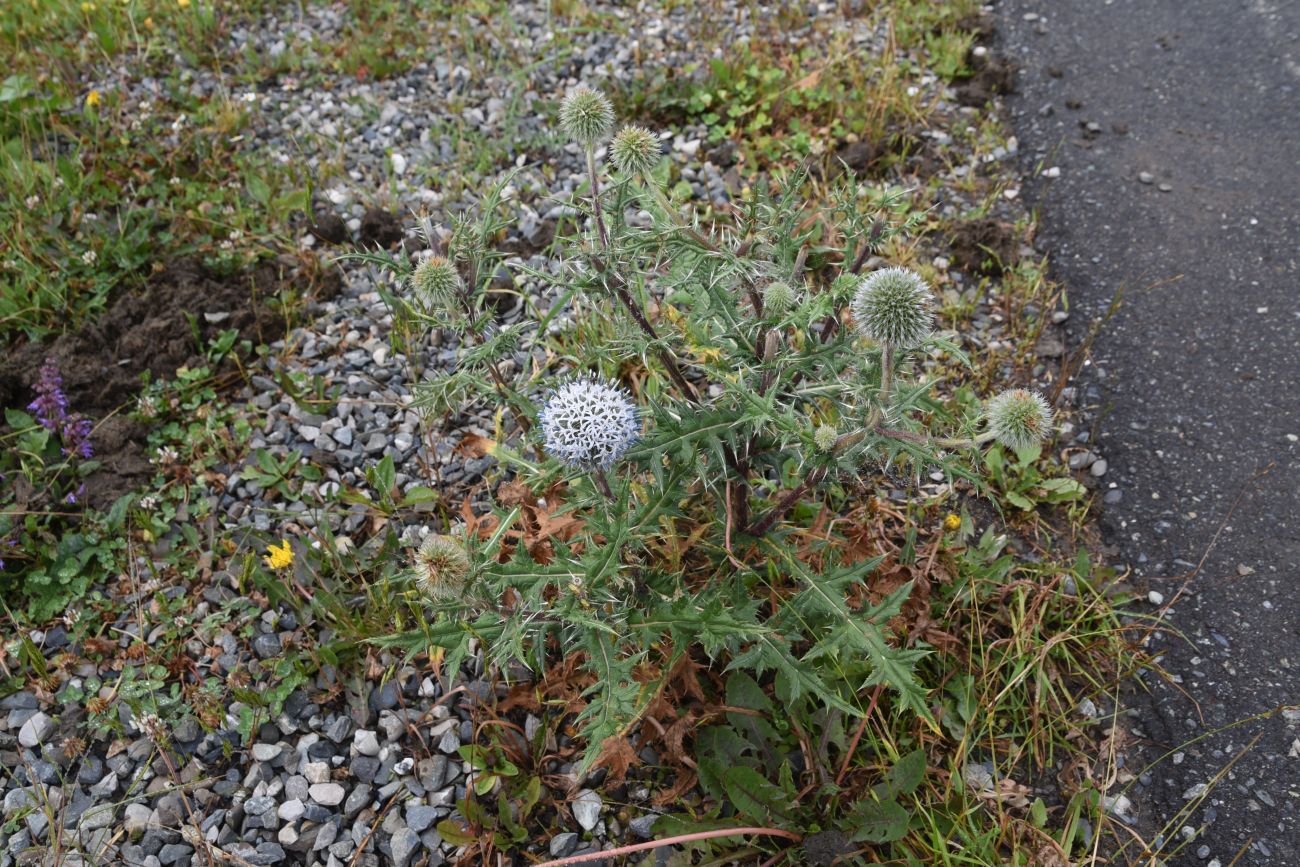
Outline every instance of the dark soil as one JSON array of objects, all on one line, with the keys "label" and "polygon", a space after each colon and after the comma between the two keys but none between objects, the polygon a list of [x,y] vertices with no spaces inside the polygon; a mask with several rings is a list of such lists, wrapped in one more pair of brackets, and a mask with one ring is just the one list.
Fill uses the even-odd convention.
[{"label": "dark soil", "polygon": [[953,261],[961,270],[972,276],[999,276],[1014,265],[1018,255],[1019,245],[1012,227],[991,217],[983,218],[958,224],[952,231],[951,246]]},{"label": "dark soil", "polygon": [[308,227],[308,231],[319,240],[332,244],[341,244],[349,241],[349,235],[345,222],[337,214],[330,212],[321,212],[316,214],[312,222]]},{"label": "dark soil", "polygon": [[[77,332],[66,333],[47,343],[29,343],[15,348],[0,364],[0,406],[23,407],[33,398],[31,388],[45,359],[52,359],[60,371],[71,410],[81,413],[96,423],[91,442],[103,467],[87,479],[86,503],[101,509],[139,484],[151,471],[144,450],[148,428],[126,417],[141,386],[141,374],[147,370],[154,378],[173,376],[176,368],[204,363],[201,347],[225,329],[237,329],[241,337],[257,344],[271,342],[284,334],[284,313],[273,300],[290,277],[272,263],[229,277],[206,270],[197,260],[174,261],[150,279],[143,294],[123,294],[116,298],[102,317]],[[195,328],[202,343],[196,343]]]},{"label": "dark soil", "polygon": [[358,233],[360,244],[364,247],[375,245],[385,249],[391,248],[403,240],[404,234],[401,223],[394,214],[379,208],[371,208],[362,217]]},{"label": "dark soil", "polygon": [[960,105],[979,108],[987,104],[994,96],[1012,93],[1015,89],[1016,63],[990,54],[979,56],[972,55],[968,56],[968,64],[974,71],[970,77],[955,84],[956,97]]}]

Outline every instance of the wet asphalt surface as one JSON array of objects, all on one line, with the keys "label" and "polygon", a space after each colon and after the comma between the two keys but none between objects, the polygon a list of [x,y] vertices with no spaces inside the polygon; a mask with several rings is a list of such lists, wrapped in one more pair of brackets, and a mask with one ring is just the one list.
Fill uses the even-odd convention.
[{"label": "wet asphalt surface", "polygon": [[[1142,755],[1128,754],[1129,770],[1174,750],[1130,791],[1132,823],[1149,841],[1163,830],[1165,863],[1172,865],[1300,865],[1300,709],[1231,725],[1285,705],[1300,706],[1300,134],[1300,1],[1283,0],[1002,0],[995,9],[1001,51],[1020,66],[1016,93],[1008,99],[1025,171],[1035,177],[1021,193],[1041,211],[1040,245],[1069,294],[1071,344],[1078,348],[1121,292],[1119,311],[1101,326],[1077,381],[1090,448],[1108,463],[1101,481],[1103,536],[1134,585],[1171,602],[1166,629],[1150,644],[1177,684],[1147,678],[1151,691],[1130,696],[1134,729],[1149,739]],[[1222,779],[1201,798],[1197,792],[1222,771]]]}]

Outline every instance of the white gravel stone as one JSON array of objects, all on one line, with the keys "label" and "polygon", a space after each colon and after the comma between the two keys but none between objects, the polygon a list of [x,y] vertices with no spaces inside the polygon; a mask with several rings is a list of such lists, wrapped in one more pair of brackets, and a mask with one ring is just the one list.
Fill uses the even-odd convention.
[{"label": "white gravel stone", "polygon": [[590,831],[594,829],[599,821],[603,802],[597,793],[589,789],[584,789],[577,793],[570,806],[576,820],[585,830]]},{"label": "white gravel stone", "polygon": [[323,806],[336,806],[342,802],[347,793],[341,784],[332,783],[320,783],[312,785],[309,790],[310,799]]},{"label": "white gravel stone", "polygon": [[55,724],[53,719],[43,712],[37,712],[22,725],[18,735],[18,741],[21,746],[34,749],[44,743],[53,733],[55,729]]}]

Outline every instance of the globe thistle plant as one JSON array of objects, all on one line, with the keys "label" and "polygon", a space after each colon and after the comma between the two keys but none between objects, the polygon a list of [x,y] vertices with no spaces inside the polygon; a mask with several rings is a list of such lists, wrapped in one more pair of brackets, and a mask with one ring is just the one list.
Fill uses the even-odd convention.
[{"label": "globe thistle plant", "polygon": [[589,147],[608,133],[614,123],[615,117],[612,105],[606,96],[600,91],[581,85],[565,97],[560,105],[560,123],[563,130],[572,140]]},{"label": "globe thistle plant", "polygon": [[985,413],[989,432],[1000,444],[1012,449],[1021,449],[1036,445],[1048,437],[1052,429],[1052,412],[1047,402],[1040,394],[1024,389],[1012,389],[1001,393],[988,402]]},{"label": "globe thistle plant", "polygon": [[860,281],[851,303],[851,308],[858,330],[872,339],[899,349],[910,349],[920,344],[932,331],[931,294],[925,281],[913,271],[903,268],[886,268],[875,271]]},{"label": "globe thistle plant", "polygon": [[412,284],[419,299],[426,309],[436,309],[450,306],[461,286],[461,279],[454,265],[443,257],[435,256],[422,260],[412,274]]},{"label": "globe thistle plant", "polygon": [[435,601],[459,598],[463,593],[471,568],[469,556],[460,542],[451,536],[430,534],[421,543],[413,557],[416,584],[425,596]]},{"label": "globe thistle plant", "polygon": [[645,128],[633,125],[623,127],[613,138],[610,148],[610,158],[619,171],[629,175],[648,175],[658,163],[661,155],[660,144],[658,137]]},{"label": "globe thistle plant", "polygon": [[639,413],[628,392],[619,386],[592,377],[574,380],[562,385],[550,394],[539,414],[545,448],[548,453],[574,468],[589,471],[606,469],[619,459],[640,437]]}]

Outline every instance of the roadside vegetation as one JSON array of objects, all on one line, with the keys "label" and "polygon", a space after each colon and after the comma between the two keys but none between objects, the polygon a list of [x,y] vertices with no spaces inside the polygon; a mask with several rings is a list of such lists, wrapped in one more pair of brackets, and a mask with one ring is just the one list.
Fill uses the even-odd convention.
[{"label": "roadside vegetation", "polygon": [[[675,864],[1101,865],[1130,834],[1116,808],[1133,773],[1119,766],[1118,686],[1141,662],[1123,587],[1097,557],[1089,488],[1067,470],[1057,442],[986,436],[987,399],[1008,389],[1060,393],[1066,357],[1050,347],[1055,313],[1069,308],[1032,250],[1033,220],[1017,205],[1005,131],[978,96],[998,93],[974,1],[883,0],[856,11],[888,25],[884,50],[870,52],[790,8],[742,43],[702,26],[698,64],[603,83],[618,119],[658,130],[704,129],[702,146],[727,167],[728,203],[698,201],[670,155],[584,181],[546,250],[572,264],[569,323],[549,328],[556,311],[531,311],[546,366],[505,374],[493,364],[521,335],[492,326],[486,293],[505,260],[510,150],[465,122],[440,128],[463,172],[436,176],[449,203],[475,193],[476,210],[434,216],[452,242],[427,234],[454,273],[450,311],[389,294],[395,352],[437,327],[467,335],[458,373],[420,395],[427,426],[443,425],[476,400],[498,406],[496,431],[467,435],[461,447],[492,465],[476,489],[447,497],[433,477],[402,487],[390,458],[370,461],[364,486],[321,494],[321,469],[300,453],[250,447],[262,413],[232,395],[255,376],[269,377],[306,413],[335,404],[331,383],[284,374],[268,344],[307,320],[338,268],[386,267],[404,286],[419,278],[414,248],[329,259],[300,239],[316,230],[323,184],[346,169],[346,154],[314,174],[259,149],[256,120],[270,80],[303,88],[404,74],[449,39],[488,71],[526,88],[532,68],[571,56],[570,34],[629,25],[584,3],[552,1],[553,53],[544,58],[507,56],[511,18],[505,3],[348,2],[335,5],[348,23],[337,43],[291,42],[273,58],[237,49],[231,34],[260,16],[314,5],[190,0],[21,0],[0,8],[0,47],[11,57],[0,100],[0,348],[46,347],[102,322],[115,304],[148,298],[186,261],[210,280],[254,289],[247,326],[193,317],[182,328],[185,364],[147,373],[114,405],[78,406],[71,372],[52,368],[34,393],[16,371],[1,369],[0,587],[10,636],[0,648],[0,694],[29,689],[84,710],[80,744],[127,734],[121,709],[218,732],[236,717],[232,754],[305,688],[323,705],[352,685],[417,672],[455,692],[462,667],[480,658],[511,684],[500,701],[475,705],[475,741],[459,748],[473,779],[439,834],[462,845],[462,863],[534,863],[570,818],[576,765],[617,804],[639,789],[658,812],[653,838],[682,838]],[[618,454],[632,470],[576,457],[566,468],[543,433],[542,396],[581,371],[613,384],[654,424]],[[886,267],[906,268],[927,286],[934,333],[904,348],[851,329],[860,278]],[[345,544],[320,527],[298,540],[227,525],[213,501],[238,478],[305,510],[359,510],[364,530]],[[194,677],[192,661],[222,625],[252,643],[266,618],[302,625],[305,639],[224,677]],[[411,522],[437,525],[473,563],[454,594],[420,572],[401,530]],[[149,112],[121,110],[108,69],[127,61],[163,82]],[[120,454],[95,447],[121,422],[141,431],[129,486],[99,495],[96,480],[121,470]],[[558,152],[565,143],[559,94],[546,94],[551,130],[518,130],[531,149]],[[191,68],[219,70],[222,89],[192,93]],[[673,625],[627,620],[629,599]],[[703,297],[704,288],[735,292],[749,307]],[[605,214],[592,220],[592,181],[605,192]],[[815,34],[792,48],[781,34],[807,27]],[[615,265],[639,276],[622,285],[604,271]],[[762,295],[781,281],[793,298]],[[314,690],[324,672],[336,694]]]}]

